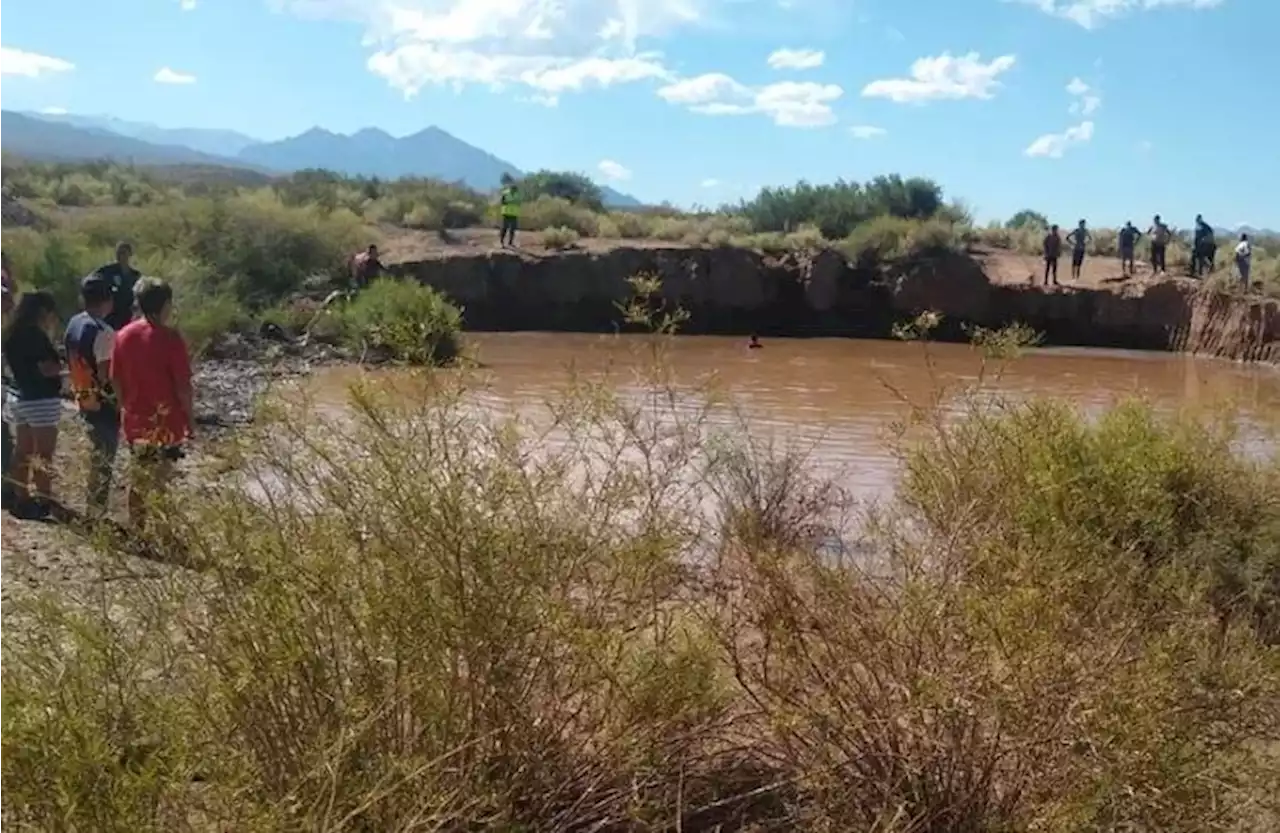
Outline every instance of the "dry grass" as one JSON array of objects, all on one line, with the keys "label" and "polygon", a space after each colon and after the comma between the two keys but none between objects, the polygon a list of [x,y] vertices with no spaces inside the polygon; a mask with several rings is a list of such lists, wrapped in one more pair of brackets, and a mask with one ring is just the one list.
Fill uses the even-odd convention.
[{"label": "dry grass", "polygon": [[[1020,830],[1227,831],[1267,818],[1275,767],[1258,750],[1280,730],[1280,659],[1274,645],[1280,542],[1280,464],[1235,456],[1225,428],[1129,405],[1091,423],[1060,404],[978,405],[959,423],[943,422],[932,402],[920,405],[897,499],[861,517],[859,558],[832,554],[830,531],[845,528],[849,505],[835,485],[812,476],[803,456],[711,430],[709,393],[676,389],[657,334],[643,374],[623,389],[579,381],[537,417],[496,416],[473,407],[466,374],[421,371],[413,388],[358,384],[344,416],[284,405],[230,449],[235,475],[191,485],[166,508],[167,536],[209,567],[122,590],[95,607],[50,600],[4,638],[4,822],[22,830],[873,830],[917,833]],[[647,316],[641,297],[628,314]]]}]

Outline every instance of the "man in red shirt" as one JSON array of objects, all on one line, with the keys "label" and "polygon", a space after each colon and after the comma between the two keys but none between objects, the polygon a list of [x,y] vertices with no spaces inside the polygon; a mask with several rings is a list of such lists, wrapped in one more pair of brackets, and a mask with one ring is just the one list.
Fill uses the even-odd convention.
[{"label": "man in red shirt", "polygon": [[164,490],[172,476],[174,463],[183,456],[181,444],[193,434],[194,420],[191,369],[186,344],[177,330],[169,326],[173,304],[173,291],[164,281],[144,277],[136,283],[135,296],[142,316],[118,331],[111,355],[110,373],[122,414],[123,434],[134,456],[135,466],[129,489],[128,504],[131,522],[140,529],[144,524],[148,501]]}]

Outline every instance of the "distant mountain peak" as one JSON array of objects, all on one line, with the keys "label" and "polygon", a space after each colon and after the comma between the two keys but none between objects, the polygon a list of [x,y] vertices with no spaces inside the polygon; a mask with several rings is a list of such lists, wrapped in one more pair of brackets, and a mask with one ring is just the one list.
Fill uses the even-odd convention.
[{"label": "distant mountain peak", "polygon": [[[504,174],[520,176],[523,172],[512,164],[433,125],[399,139],[376,127],[365,127],[348,136],[315,125],[299,135],[272,142],[260,142],[233,131],[210,129],[169,129],[102,116],[48,116],[4,111],[5,150],[34,158],[103,159],[131,160],[139,164],[209,164],[281,172],[320,168],[351,176],[374,176],[384,179],[423,177],[463,183],[482,192],[497,189]],[[639,202],[604,185],[605,202],[612,206],[638,206]]]}]

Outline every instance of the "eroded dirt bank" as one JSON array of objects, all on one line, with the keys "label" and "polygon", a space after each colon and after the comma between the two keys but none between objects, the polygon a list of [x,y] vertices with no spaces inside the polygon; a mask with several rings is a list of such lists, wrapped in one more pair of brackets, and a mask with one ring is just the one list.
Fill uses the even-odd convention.
[{"label": "eroded dirt bank", "polygon": [[833,251],[772,256],[748,250],[617,245],[560,253],[455,248],[420,254],[390,267],[399,276],[412,277],[442,291],[465,308],[466,327],[475,330],[610,331],[618,325],[617,303],[629,297],[628,277],[647,272],[663,278],[663,295],[692,314],[682,330],[692,333],[759,333],[763,335],[889,337],[895,324],[927,309],[944,316],[941,338],[963,338],[965,325],[997,327],[1020,322],[1042,333],[1047,344],[1196,352],[1234,359],[1280,363],[1280,303],[1273,299],[1226,295],[1184,278],[1120,277],[1118,261],[1100,258],[1089,261],[1079,285],[1045,289],[1029,283],[1038,262],[1004,252],[949,254],[890,271],[862,268]]}]

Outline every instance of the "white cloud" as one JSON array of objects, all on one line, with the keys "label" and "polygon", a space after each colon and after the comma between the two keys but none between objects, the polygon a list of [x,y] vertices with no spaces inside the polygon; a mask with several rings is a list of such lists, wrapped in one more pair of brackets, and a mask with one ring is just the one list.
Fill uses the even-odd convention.
[{"label": "white cloud", "polygon": [[196,83],[196,78],[194,75],[173,70],[166,66],[157,71],[153,77],[153,81],[164,84],[186,85]]},{"label": "white cloud", "polygon": [[899,103],[919,103],[933,100],[978,98],[989,100],[1000,85],[998,77],[1013,67],[1016,61],[1015,55],[1004,55],[984,63],[978,53],[971,52],[965,55],[953,56],[949,53],[917,59],[911,66],[909,78],[895,78],[876,80],[866,85],[862,91],[862,96],[886,98]]},{"label": "white cloud", "polygon": [[365,43],[371,50],[366,67],[410,98],[426,86],[445,85],[460,90],[476,84],[497,91],[511,87],[545,97],[642,81],[671,81],[675,76],[664,65],[660,55],[636,49],[639,41],[703,23],[710,8],[727,0],[274,0],[275,5],[303,16],[344,19],[363,25]]},{"label": "white cloud", "polygon": [[777,125],[795,127],[817,127],[832,124],[837,119],[830,105],[843,95],[843,88],[833,84],[787,81],[751,88],[722,73],[712,73],[673,82],[659,89],[657,94],[668,102],[686,106],[694,112],[706,115],[737,115],[760,114],[769,116]]},{"label": "white cloud", "polygon": [[700,184],[702,188],[707,188],[709,189],[718,187],[720,184],[720,180],[713,178],[707,178],[702,180]]},{"label": "white cloud", "polygon": [[47,106],[40,109],[39,113],[46,115],[58,116],[59,115],[65,115],[69,112],[66,108],[58,106]]},{"label": "white cloud", "polygon": [[825,60],[825,52],[817,50],[781,48],[768,55],[767,64],[774,69],[791,69],[795,70],[812,69],[822,66]]},{"label": "white cloud", "polygon": [[1025,149],[1024,154],[1031,157],[1061,158],[1069,148],[1075,145],[1087,143],[1092,139],[1094,132],[1094,123],[1087,120],[1058,134],[1046,134],[1037,138]]},{"label": "white cloud", "polygon": [[1035,7],[1043,12],[1073,22],[1086,29],[1095,29],[1107,21],[1136,12],[1178,8],[1197,10],[1211,9],[1221,5],[1224,0],[1010,0]]},{"label": "white cloud", "polygon": [[746,99],[750,97],[751,89],[722,73],[710,73],[675,81],[658,89],[657,94],[670,103],[688,105],[704,105],[714,102],[737,98]]},{"label": "white cloud", "polygon": [[0,47],[0,75],[15,75],[36,78],[46,73],[68,72],[74,69],[74,64],[62,59],[7,47]]},{"label": "white cloud", "polygon": [[1098,93],[1079,77],[1074,77],[1066,87],[1066,91],[1075,99],[1069,107],[1069,111],[1072,115],[1089,116],[1098,110],[1102,103],[1102,98]]},{"label": "white cloud", "polygon": [[193,11],[197,6],[197,0],[179,0],[179,4],[182,11]]},{"label": "white cloud", "polygon": [[608,159],[600,161],[597,167],[602,175],[611,180],[620,181],[629,180],[632,176],[632,171],[623,165],[615,161]]},{"label": "white cloud", "polygon": [[849,128],[849,133],[855,138],[862,140],[866,140],[883,137],[888,134],[884,128],[868,125],[856,125]]}]

